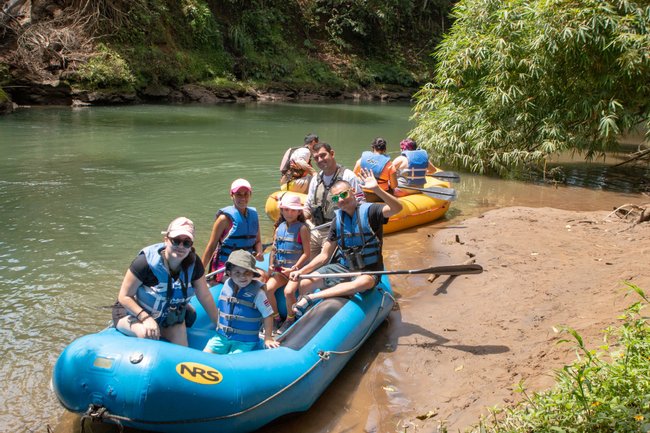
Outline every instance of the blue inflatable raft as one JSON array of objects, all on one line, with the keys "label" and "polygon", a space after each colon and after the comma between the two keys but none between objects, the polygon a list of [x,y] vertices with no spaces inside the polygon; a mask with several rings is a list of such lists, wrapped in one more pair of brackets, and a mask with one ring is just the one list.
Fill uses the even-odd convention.
[{"label": "blue inflatable raft", "polygon": [[[63,406],[68,410],[107,422],[146,430],[166,432],[250,432],[285,414],[308,410],[363,343],[389,314],[394,302],[388,278],[384,275],[378,287],[349,298],[332,298],[321,301],[296,322],[280,339],[281,348],[228,355],[215,355],[202,352],[204,345],[214,333],[207,315],[195,298],[192,303],[197,310],[197,321],[188,332],[190,348],[164,342],[127,337],[113,328],[79,338],[69,345],[60,356],[54,368],[52,382],[54,392]],[[211,289],[216,299],[221,288],[219,284]]]}]

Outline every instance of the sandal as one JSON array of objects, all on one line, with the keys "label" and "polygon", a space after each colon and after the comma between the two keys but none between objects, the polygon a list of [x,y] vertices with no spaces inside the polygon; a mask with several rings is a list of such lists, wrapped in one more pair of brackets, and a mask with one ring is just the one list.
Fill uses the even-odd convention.
[{"label": "sandal", "polygon": [[[309,294],[301,295],[293,306],[293,309],[297,317],[305,314],[316,302]],[[306,300],[306,304],[303,306],[299,305],[302,299]]]}]

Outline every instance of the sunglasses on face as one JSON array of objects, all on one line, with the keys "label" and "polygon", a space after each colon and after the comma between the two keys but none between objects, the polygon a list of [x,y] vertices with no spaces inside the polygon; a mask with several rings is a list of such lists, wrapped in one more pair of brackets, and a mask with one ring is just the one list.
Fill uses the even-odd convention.
[{"label": "sunglasses on face", "polygon": [[332,195],[331,197],[331,201],[334,203],[338,203],[340,200],[344,200],[349,197],[350,194],[350,190],[346,190],[336,194]]},{"label": "sunglasses on face", "polygon": [[176,238],[170,238],[170,241],[174,247],[178,247],[181,245],[185,248],[189,248],[193,245],[193,241],[189,239],[185,238],[186,239]]}]

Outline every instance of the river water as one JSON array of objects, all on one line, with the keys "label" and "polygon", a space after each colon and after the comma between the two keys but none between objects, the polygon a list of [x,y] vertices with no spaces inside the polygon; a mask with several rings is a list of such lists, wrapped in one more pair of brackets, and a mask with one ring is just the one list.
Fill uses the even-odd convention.
[{"label": "river water", "polygon": [[[102,329],[110,320],[109,306],[115,299],[124,272],[139,248],[161,240],[160,232],[175,217],[183,215],[193,219],[197,228],[197,250],[202,253],[216,210],[230,203],[227,189],[233,179],[244,176],[253,184],[252,204],[262,211],[268,194],[278,189],[278,164],[286,147],[302,145],[303,136],[312,131],[334,147],[338,161],[350,167],[376,136],[387,138],[389,150],[396,156],[399,142],[411,128],[409,105],[368,103],[302,104],[277,103],[209,106],[147,106],[83,108],[33,108],[0,118],[0,221],[4,229],[0,241],[0,350],[3,354],[0,366],[0,432],[45,432],[48,424],[60,432],[79,431],[75,418],[65,414],[48,387],[52,368],[61,350],[76,337]],[[638,196],[639,185],[626,177],[627,170],[617,170],[602,164],[587,166],[571,165],[567,171],[570,183],[588,187],[544,185],[501,180],[466,174],[456,187],[460,196],[441,224],[450,224],[493,208],[513,205],[548,206],[579,210],[607,209]],[[373,346],[381,346],[382,330],[368,344],[369,355],[360,355],[318,402],[320,406],[336,411],[357,392],[356,401],[372,401],[372,391],[354,389],[354,383],[372,361]],[[406,258],[399,258],[400,246],[421,241],[416,229],[386,237],[390,268],[409,266]],[[329,415],[310,410],[308,431],[329,432]],[[262,217],[263,242],[271,240],[271,221]],[[417,292],[417,288],[403,288],[402,297]]]}]

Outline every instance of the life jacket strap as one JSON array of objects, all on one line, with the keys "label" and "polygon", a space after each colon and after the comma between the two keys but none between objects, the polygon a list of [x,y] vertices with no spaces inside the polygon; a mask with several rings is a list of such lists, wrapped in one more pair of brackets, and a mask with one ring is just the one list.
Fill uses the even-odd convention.
[{"label": "life jacket strap", "polygon": [[232,327],[220,324],[217,326],[217,330],[221,331],[226,334],[230,334],[251,335],[258,335],[260,331],[256,330],[246,330],[236,329]]},{"label": "life jacket strap", "polygon": [[245,306],[251,308],[255,309],[256,307],[255,303],[237,298],[238,297],[234,297],[220,296],[219,299],[220,301],[224,301],[231,304],[237,304]]},{"label": "life jacket strap", "polygon": [[227,320],[235,320],[243,322],[248,322],[252,323],[255,322],[259,322],[259,318],[251,318],[245,317],[238,315],[223,313],[220,312],[220,317],[224,318]]}]

